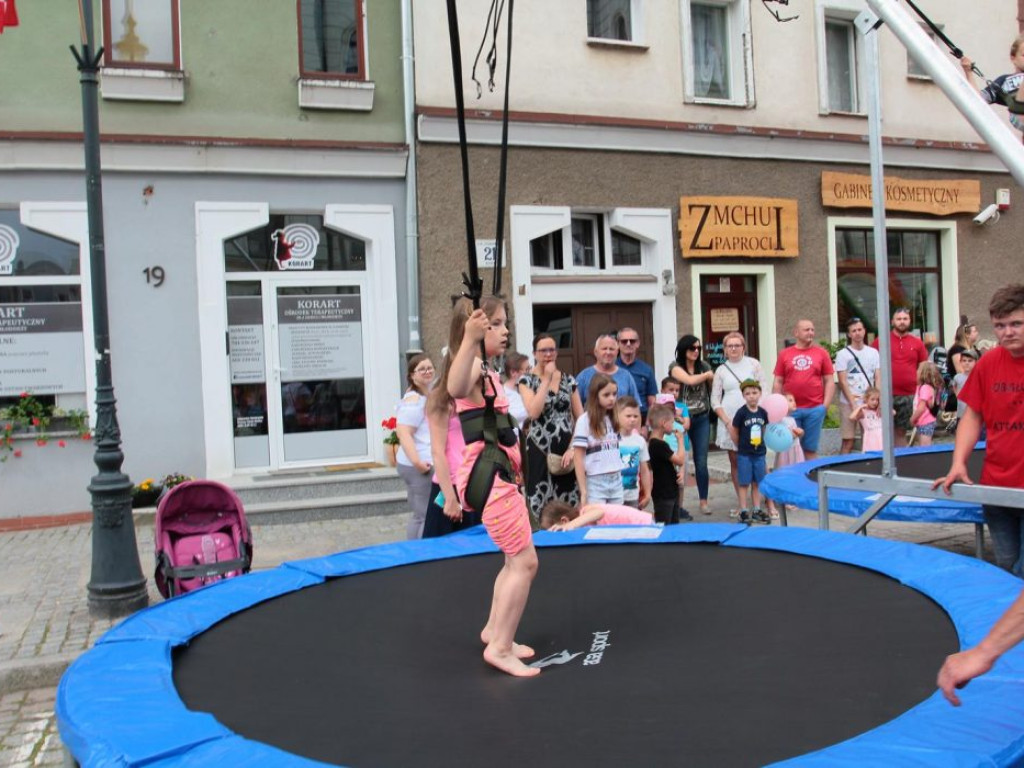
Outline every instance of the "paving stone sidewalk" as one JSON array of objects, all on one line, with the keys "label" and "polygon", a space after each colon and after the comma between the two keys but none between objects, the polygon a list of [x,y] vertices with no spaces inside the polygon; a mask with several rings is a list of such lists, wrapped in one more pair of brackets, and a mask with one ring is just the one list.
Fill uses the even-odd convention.
[{"label": "paving stone sidewalk", "polygon": [[[48,529],[0,534],[0,768],[62,765],[63,753],[53,714],[56,682],[68,663],[88,648],[115,622],[89,617],[85,593],[91,565],[91,527],[87,523]],[[390,516],[267,525],[252,519],[255,547],[254,569],[274,568],[281,562],[404,539],[405,515]],[[872,523],[870,535],[927,544],[970,556],[974,551],[974,526],[962,524],[924,524]],[[727,522],[735,499],[730,483],[720,482],[711,485],[711,516],[697,515],[697,522]],[[152,525],[139,524],[137,534],[144,574],[150,577],[153,563]],[[789,514],[790,526],[817,527],[817,511],[795,510]],[[832,530],[845,530],[853,519],[832,515]],[[150,604],[160,601],[150,578]],[[687,489],[688,502],[696,501],[696,489]],[[720,465],[714,474],[721,479],[724,470]]]}]

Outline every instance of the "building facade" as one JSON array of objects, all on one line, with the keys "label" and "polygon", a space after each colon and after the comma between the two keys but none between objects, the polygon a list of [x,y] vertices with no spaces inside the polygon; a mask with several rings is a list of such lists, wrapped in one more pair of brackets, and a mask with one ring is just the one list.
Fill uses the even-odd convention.
[{"label": "building facade", "polygon": [[[617,0],[548,4],[524,0],[516,5],[511,77],[506,293],[514,310],[516,346],[526,354],[534,333],[548,330],[560,341],[562,362],[569,371],[586,366],[596,333],[626,325],[639,325],[647,358],[663,376],[680,335],[692,332],[704,341],[706,357],[721,357],[720,338],[731,329],[746,333],[749,351],[770,366],[800,317],[815,321],[819,338],[837,339],[849,316],[864,317],[872,333],[888,325],[876,312],[866,108],[868,68],[864,40],[852,21],[867,5],[855,0],[821,0],[784,7],[740,0]],[[930,342],[949,343],[963,314],[987,328],[986,304],[992,291],[1019,269],[1020,187],[891,33],[879,30],[891,305],[911,307],[916,331]],[[454,100],[444,17],[420,14],[416,26],[419,196],[424,296],[449,294],[465,256]],[[929,5],[930,14],[991,78],[1009,69],[1009,48],[1018,28],[1016,4],[1008,0],[987,0],[967,14],[961,4],[947,0]],[[469,141],[478,237],[493,238],[502,98],[501,88],[474,101],[467,91]],[[442,345],[447,304],[440,300],[422,310],[427,349]],[[471,62],[485,10],[466,6],[462,13],[463,58]],[[971,219],[1006,188],[1012,204],[995,224],[977,227]],[[505,82],[503,51],[497,81]],[[979,11],[992,23],[975,24]]]},{"label": "building facade", "polygon": [[[177,472],[213,478],[383,460],[379,422],[400,395],[402,352],[409,344],[405,250],[407,144],[404,123],[399,0],[278,3],[96,0],[96,24],[104,44],[100,112],[111,353],[127,471],[134,480]],[[0,407],[25,392],[65,410],[93,409],[94,386],[92,305],[78,76],[67,46],[79,38],[78,5],[71,0],[21,4],[21,24],[0,39],[0,313],[10,320],[0,331]],[[87,509],[92,454],[78,445],[40,447],[25,439],[19,458],[0,463],[0,517]]]}]

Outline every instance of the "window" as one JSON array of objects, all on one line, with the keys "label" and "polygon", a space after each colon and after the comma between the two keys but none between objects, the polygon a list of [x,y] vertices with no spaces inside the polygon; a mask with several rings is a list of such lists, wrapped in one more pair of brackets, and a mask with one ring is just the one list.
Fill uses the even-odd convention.
[{"label": "window", "polygon": [[133,0],[103,0],[104,52],[106,66],[136,68],[180,69],[178,4],[177,0],[148,0],[137,2]]},{"label": "window", "polygon": [[362,271],[366,269],[366,245],[364,241],[324,227],[322,216],[301,214],[271,214],[268,225],[224,241],[225,271],[229,273],[242,272],[311,271]]},{"label": "window", "polygon": [[862,39],[855,26],[854,19],[862,4],[845,0],[834,0],[835,4],[845,6],[841,8],[817,6],[816,11],[818,27],[818,56],[819,112],[823,114],[837,113],[862,115],[865,111],[864,98],[862,91],[863,77],[861,71],[863,58]]},{"label": "window", "polygon": [[[911,55],[909,51],[907,53],[907,75],[909,79],[927,80],[931,80],[930,76]],[[923,32],[938,46],[938,39],[935,32],[931,28],[923,24],[921,26]],[[937,24],[940,30],[943,30],[944,25]]]},{"label": "window", "polygon": [[[638,272],[643,266],[644,245],[641,240],[629,234],[611,228],[605,214],[577,213],[572,215],[568,228],[542,235],[530,241],[530,261],[532,270],[574,273],[600,272],[608,270]],[[566,254],[571,254],[571,259],[566,259]]]},{"label": "window", "polygon": [[747,107],[754,104],[752,56],[749,43],[750,35],[749,0],[682,0],[682,13],[685,97],[688,102],[721,103]]},{"label": "window", "polygon": [[636,38],[633,32],[633,0],[587,0],[587,13],[588,37],[630,42]]},{"label": "window", "polygon": [[[888,229],[887,234],[887,247],[889,263],[889,308],[906,307],[911,310],[912,328],[928,343],[943,339],[940,293],[941,281],[940,234],[934,231]],[[838,327],[844,328],[849,317],[862,317],[871,337],[877,336],[879,328],[888,328],[888,319],[879,320],[877,311],[873,231],[869,229],[850,229],[836,229],[836,248]]]},{"label": "window", "polygon": [[365,79],[365,71],[363,51],[363,24],[360,0],[299,0],[300,68],[303,77],[324,77],[358,79]]}]

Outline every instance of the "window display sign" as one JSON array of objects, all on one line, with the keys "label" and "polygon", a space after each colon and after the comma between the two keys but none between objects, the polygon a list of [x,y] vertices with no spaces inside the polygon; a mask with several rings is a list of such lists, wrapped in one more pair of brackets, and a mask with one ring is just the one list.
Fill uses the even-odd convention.
[{"label": "window display sign", "polygon": [[798,236],[798,201],[790,199],[743,197],[681,197],[679,224],[681,252],[684,258],[728,257],[795,257],[799,255]]},{"label": "window display sign", "polygon": [[85,373],[84,369],[82,307],[80,302],[61,302],[57,303],[16,303],[0,304],[0,396],[15,396],[27,390],[35,394],[81,393],[85,391]]},{"label": "window display sign", "polygon": [[278,296],[278,319],[280,331],[280,348],[282,372],[282,382],[313,380],[358,378],[363,377],[361,313],[360,297],[356,295],[325,294],[298,296],[288,295]]},{"label": "window display sign", "polygon": [[12,228],[6,225],[0,224],[0,275],[9,275],[13,273],[14,262],[16,257],[20,239],[17,232]]},{"label": "window display sign", "polygon": [[265,381],[265,361],[262,298],[258,296],[229,296],[227,306],[229,343],[230,354],[229,361],[232,384],[253,383],[261,383]]}]

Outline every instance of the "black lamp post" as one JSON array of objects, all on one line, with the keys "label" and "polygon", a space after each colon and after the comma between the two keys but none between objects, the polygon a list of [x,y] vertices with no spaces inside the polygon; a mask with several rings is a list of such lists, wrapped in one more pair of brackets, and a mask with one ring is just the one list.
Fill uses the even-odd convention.
[{"label": "black lamp post", "polygon": [[94,459],[99,471],[89,484],[93,512],[91,577],[87,588],[90,615],[109,618],[126,615],[148,605],[146,580],[141,571],[132,513],[131,494],[132,482],[121,470],[123,459],[111,370],[101,177],[98,105],[98,73],[103,51],[95,48],[92,0],[79,0],[82,46],[80,50],[70,46],[79,69],[82,94],[87,213],[88,218],[96,374],[96,426],[94,431],[95,451]]}]

